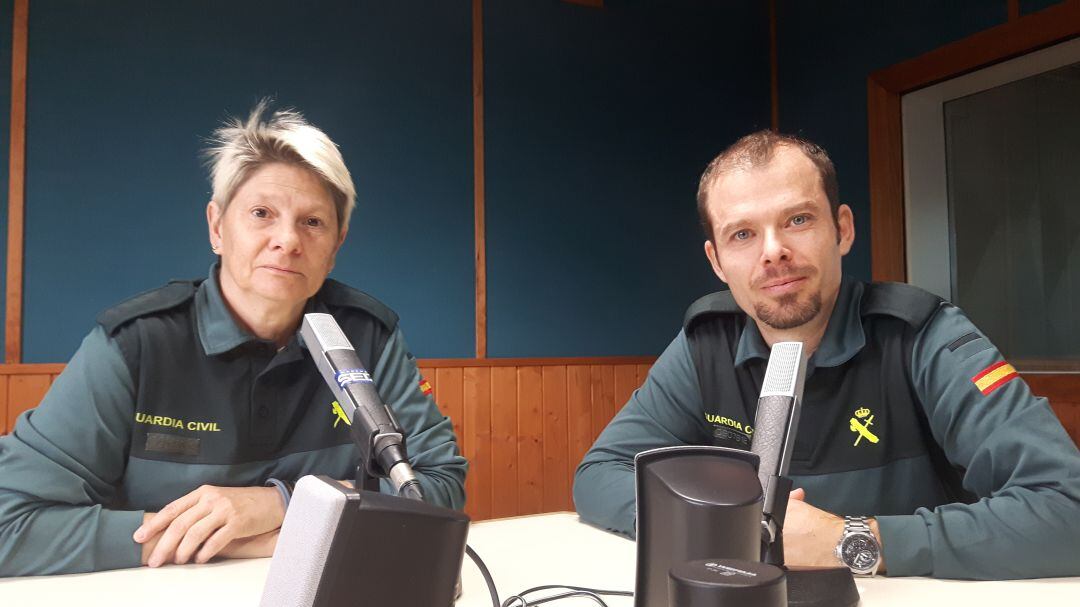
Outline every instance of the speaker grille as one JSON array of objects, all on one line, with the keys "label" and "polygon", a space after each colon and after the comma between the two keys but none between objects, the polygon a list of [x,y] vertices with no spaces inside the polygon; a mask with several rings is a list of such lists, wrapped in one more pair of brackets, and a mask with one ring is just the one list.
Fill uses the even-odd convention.
[{"label": "speaker grille", "polygon": [[308,607],[313,605],[320,580],[342,512],[347,502],[345,494],[325,480],[308,475],[298,481],[282,526],[260,602],[260,607]]},{"label": "speaker grille", "polygon": [[348,349],[353,351],[353,347],[331,314],[321,313],[309,313],[304,316],[304,323],[309,324],[315,336],[324,350]]}]

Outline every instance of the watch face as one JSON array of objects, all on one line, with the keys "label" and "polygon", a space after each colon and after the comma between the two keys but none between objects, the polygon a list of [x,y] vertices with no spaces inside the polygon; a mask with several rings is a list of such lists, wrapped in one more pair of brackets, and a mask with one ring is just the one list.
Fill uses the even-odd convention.
[{"label": "watch face", "polygon": [[862,533],[857,533],[845,537],[841,546],[841,558],[846,565],[854,570],[859,572],[871,570],[877,562],[879,557],[879,548],[873,537]]}]

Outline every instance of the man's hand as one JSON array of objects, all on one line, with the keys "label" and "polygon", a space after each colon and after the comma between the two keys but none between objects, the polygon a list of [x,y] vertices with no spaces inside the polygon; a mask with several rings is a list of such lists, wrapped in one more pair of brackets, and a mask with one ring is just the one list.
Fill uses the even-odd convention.
[{"label": "man's hand", "polygon": [[284,518],[284,505],[277,490],[272,487],[220,487],[205,485],[169,504],[156,514],[148,514],[133,536],[134,541],[143,545],[143,562],[153,568],[169,562],[181,564],[191,561],[205,563],[220,552],[223,556],[270,556],[276,543],[276,533],[270,534],[279,528]]},{"label": "man's hand", "polygon": [[[844,522],[843,518],[821,510],[805,502],[805,490],[797,489],[790,493],[783,530],[784,540],[785,564],[790,565],[835,567],[840,565],[834,550],[843,534]],[[875,520],[870,519],[870,527],[880,545],[880,537]],[[883,561],[877,571],[884,572]]]}]

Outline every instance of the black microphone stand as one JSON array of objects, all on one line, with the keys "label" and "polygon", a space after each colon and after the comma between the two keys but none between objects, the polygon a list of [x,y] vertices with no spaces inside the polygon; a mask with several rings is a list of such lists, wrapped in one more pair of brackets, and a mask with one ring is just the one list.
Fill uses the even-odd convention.
[{"label": "black microphone stand", "polygon": [[787,582],[788,603],[790,607],[822,607],[855,606],[859,601],[859,595],[851,571],[846,567],[789,567],[785,565],[783,538],[783,530],[792,484],[791,478],[773,475],[769,477],[768,487],[763,502],[761,561],[784,569]]},{"label": "black microphone stand", "polygon": [[763,501],[761,561],[768,564],[783,567],[784,563],[783,529],[789,497],[793,483],[791,479],[787,477],[773,475],[769,477],[768,489]]}]

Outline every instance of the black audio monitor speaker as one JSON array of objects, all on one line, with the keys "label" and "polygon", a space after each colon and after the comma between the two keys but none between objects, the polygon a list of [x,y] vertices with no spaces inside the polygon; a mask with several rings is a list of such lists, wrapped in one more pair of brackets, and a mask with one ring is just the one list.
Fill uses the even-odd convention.
[{"label": "black audio monitor speaker", "polygon": [[754,562],[760,560],[762,529],[762,489],[757,474],[758,456],[749,452],[718,447],[688,446],[656,449],[639,453],[635,459],[637,518],[637,559],[635,607],[667,607],[669,570],[676,565],[698,559],[737,559]]},{"label": "black audio monitor speaker", "polygon": [[358,492],[326,477],[306,476],[298,482],[280,532],[260,604],[264,607],[378,607],[392,605],[399,607],[449,607],[453,604],[456,582],[460,573],[470,520],[465,514],[419,501],[367,491]]}]

